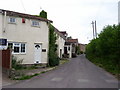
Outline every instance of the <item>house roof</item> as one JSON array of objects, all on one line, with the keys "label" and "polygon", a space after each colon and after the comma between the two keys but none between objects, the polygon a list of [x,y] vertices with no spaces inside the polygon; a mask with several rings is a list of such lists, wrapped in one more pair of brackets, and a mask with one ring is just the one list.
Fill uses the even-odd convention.
[{"label": "house roof", "polygon": [[70,39],[66,40],[66,42],[73,43],[78,43],[78,39]]},{"label": "house roof", "polygon": [[52,24],[53,21],[43,18],[38,16],[27,14],[17,12],[6,10],[0,9],[0,12],[4,14],[5,14],[6,11],[6,15],[9,16],[14,16],[24,18],[31,19],[42,20],[40,21],[51,22]]},{"label": "house roof", "polygon": [[61,31],[59,32],[63,34],[64,35],[68,33],[65,31]]},{"label": "house roof", "polygon": [[58,29],[54,27],[55,28],[55,32],[61,37],[64,39],[65,39],[65,37]]},{"label": "house roof", "polygon": [[86,46],[88,44],[83,44],[79,43],[78,45],[81,45]]}]

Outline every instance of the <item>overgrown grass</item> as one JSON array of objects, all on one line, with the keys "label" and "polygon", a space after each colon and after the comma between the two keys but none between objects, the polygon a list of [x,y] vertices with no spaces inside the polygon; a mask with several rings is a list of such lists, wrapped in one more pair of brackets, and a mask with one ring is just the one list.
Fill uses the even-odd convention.
[{"label": "overgrown grass", "polygon": [[88,58],[89,60],[98,66],[105,69],[107,71],[114,75],[118,78],[118,74],[119,76],[120,74],[119,66],[116,65],[109,61],[109,60],[101,58]]},{"label": "overgrown grass", "polygon": [[36,73],[33,75],[26,75],[22,76],[19,78],[14,78],[14,80],[24,80],[29,79],[40,74],[41,73]]},{"label": "overgrown grass", "polygon": [[[39,75],[47,72],[51,70],[47,70],[45,71],[41,71],[40,73],[36,73],[32,75],[24,75],[20,77],[17,78],[17,77],[12,80],[26,80],[31,78],[35,76],[38,76]],[[63,64],[68,62],[70,60],[64,59],[62,60],[60,60],[60,64]],[[32,69],[35,69],[36,67],[36,65],[32,66],[25,69],[30,69],[28,70]],[[57,67],[55,66],[52,68],[55,69],[54,67]],[[50,66],[50,68],[51,68],[51,67]]]},{"label": "overgrown grass", "polygon": [[41,71],[40,73],[36,73],[32,75],[24,75],[20,77],[12,79],[15,80],[26,80],[32,78],[32,77],[37,76],[44,73],[49,72],[47,71]]}]

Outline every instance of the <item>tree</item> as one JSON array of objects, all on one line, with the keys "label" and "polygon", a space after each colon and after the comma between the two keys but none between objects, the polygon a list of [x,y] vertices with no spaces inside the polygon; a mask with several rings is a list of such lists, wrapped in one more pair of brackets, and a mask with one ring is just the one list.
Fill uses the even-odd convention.
[{"label": "tree", "polygon": [[112,71],[111,70],[113,71],[111,72],[115,72],[117,71],[120,64],[120,58],[119,60],[120,56],[119,58],[120,52],[120,25],[115,25],[111,26],[109,25],[105,27],[104,27],[103,31],[100,33],[98,38],[96,39],[94,39],[87,45],[86,50],[86,55],[88,59],[96,63],[100,64],[108,70]]}]

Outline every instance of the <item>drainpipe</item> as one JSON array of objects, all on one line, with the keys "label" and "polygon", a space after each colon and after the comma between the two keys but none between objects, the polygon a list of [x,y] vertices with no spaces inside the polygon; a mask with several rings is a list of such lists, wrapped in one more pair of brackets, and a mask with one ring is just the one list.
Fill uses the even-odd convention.
[{"label": "drainpipe", "polygon": [[5,34],[6,26],[6,10],[4,13],[4,22],[3,27],[3,31]]}]

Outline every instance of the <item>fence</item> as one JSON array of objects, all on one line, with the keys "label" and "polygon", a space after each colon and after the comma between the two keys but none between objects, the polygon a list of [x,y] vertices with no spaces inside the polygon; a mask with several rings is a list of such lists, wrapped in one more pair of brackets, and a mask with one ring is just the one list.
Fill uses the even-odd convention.
[{"label": "fence", "polygon": [[11,57],[12,59],[11,54],[11,50],[0,50],[0,53],[2,57],[2,68],[9,69],[11,68]]}]

